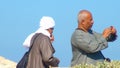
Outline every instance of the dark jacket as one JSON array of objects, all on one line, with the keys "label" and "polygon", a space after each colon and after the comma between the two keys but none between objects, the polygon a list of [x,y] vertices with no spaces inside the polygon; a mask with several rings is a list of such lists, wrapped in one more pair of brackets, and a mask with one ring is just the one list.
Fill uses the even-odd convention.
[{"label": "dark jacket", "polygon": [[33,38],[35,37],[34,35],[31,41],[32,43],[33,41],[33,46],[30,52],[29,56],[28,65],[27,63],[27,68],[49,68],[49,66],[57,67],[59,63],[59,60],[53,56],[53,54],[55,51],[53,47],[49,38],[49,37],[46,36],[40,33],[34,41]]}]

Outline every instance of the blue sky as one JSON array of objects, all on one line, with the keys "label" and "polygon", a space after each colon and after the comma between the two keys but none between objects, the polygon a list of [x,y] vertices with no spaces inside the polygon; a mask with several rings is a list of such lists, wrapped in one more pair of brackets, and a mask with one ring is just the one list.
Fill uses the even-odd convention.
[{"label": "blue sky", "polygon": [[120,43],[119,39],[120,33],[119,26],[120,28],[120,9],[119,5],[120,1],[118,0],[75,0],[58,0],[60,1],[54,0],[0,0],[0,56],[4,56],[4,57],[13,61],[18,62],[21,58],[23,54],[24,54],[26,50],[23,46],[22,44],[27,36],[31,33],[36,31],[39,27],[39,21],[42,16],[50,16],[54,18],[56,22],[55,31],[54,29],[55,40],[53,44],[56,51],[55,56],[59,58],[61,62],[60,61],[60,66],[70,66],[70,62],[72,57],[72,53],[71,46],[70,42],[71,36],[73,32],[77,26],[77,15],[80,10],[85,9],[90,11],[93,15],[94,20],[94,24],[92,29],[100,33],[102,33],[103,29],[112,25],[117,29],[118,38],[116,41],[109,43],[109,47],[106,49],[102,51],[105,57],[108,57],[113,60],[120,60],[120,53],[119,55],[120,49]]}]

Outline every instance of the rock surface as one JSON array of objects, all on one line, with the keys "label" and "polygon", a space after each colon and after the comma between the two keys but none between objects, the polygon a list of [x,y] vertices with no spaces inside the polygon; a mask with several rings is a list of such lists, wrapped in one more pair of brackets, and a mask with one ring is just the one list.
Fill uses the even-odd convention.
[{"label": "rock surface", "polygon": [[16,68],[16,64],[18,64],[5,58],[0,56],[0,68]]}]

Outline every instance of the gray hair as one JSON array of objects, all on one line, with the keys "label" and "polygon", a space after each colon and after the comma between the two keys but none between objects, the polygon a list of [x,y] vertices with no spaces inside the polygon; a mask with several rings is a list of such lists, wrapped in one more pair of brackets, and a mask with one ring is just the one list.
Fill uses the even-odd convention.
[{"label": "gray hair", "polygon": [[81,10],[78,14],[78,23],[82,22],[83,19],[84,21],[85,17],[86,19],[87,13],[91,13],[87,10]]}]

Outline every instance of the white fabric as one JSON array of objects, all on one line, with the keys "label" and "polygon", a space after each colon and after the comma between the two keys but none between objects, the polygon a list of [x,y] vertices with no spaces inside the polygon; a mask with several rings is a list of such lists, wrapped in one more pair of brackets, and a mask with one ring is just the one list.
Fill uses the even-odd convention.
[{"label": "white fabric", "polygon": [[23,44],[23,46],[29,48],[30,47],[30,43],[33,36],[37,33],[41,33],[49,37],[50,39],[50,33],[45,29],[53,28],[55,26],[55,22],[54,21],[51,17],[46,16],[42,17],[42,19],[40,21],[40,28],[35,32],[30,34],[25,40]]},{"label": "white fabric", "polygon": [[42,18],[40,22],[40,27],[44,29],[48,29],[54,27],[55,25],[55,20],[54,22],[53,18],[45,16],[43,17]]},{"label": "white fabric", "polygon": [[33,38],[34,33],[31,33],[25,40],[23,44],[24,47],[29,48],[30,47],[30,43],[32,36]]}]

